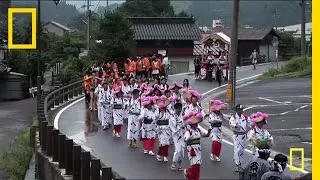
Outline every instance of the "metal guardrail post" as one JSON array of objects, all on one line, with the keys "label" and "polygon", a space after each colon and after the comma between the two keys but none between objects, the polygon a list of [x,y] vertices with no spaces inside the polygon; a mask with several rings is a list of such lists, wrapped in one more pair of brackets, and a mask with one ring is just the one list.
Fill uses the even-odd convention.
[{"label": "metal guardrail post", "polygon": [[65,142],[66,136],[63,134],[59,134],[58,137],[58,156],[59,168],[65,168]]},{"label": "metal guardrail post", "polygon": [[104,165],[103,164],[101,169],[102,173],[102,177],[101,180],[112,180],[113,178],[113,176],[112,167],[107,167]]},{"label": "metal guardrail post", "polygon": [[41,140],[40,138],[41,145],[41,149],[42,151],[46,151],[47,144],[46,141],[46,128],[48,124],[48,122],[46,121],[41,121],[41,126],[40,124],[41,132]]},{"label": "metal guardrail post", "polygon": [[54,162],[58,162],[58,138],[59,130],[55,129],[52,132],[52,161]]},{"label": "metal guardrail post", "polygon": [[73,145],[73,170],[72,175],[73,173],[73,179],[78,180],[82,179],[81,178],[81,146],[77,145]]},{"label": "metal guardrail post", "polygon": [[46,154],[48,156],[52,156],[52,136],[53,126],[51,125],[47,125],[46,128],[46,147],[47,145]]},{"label": "metal guardrail post", "polygon": [[91,173],[90,171],[91,176],[91,180],[100,180],[100,174],[101,164],[99,159],[93,158],[91,160]]},{"label": "metal guardrail post", "polygon": [[74,143],[72,139],[70,139],[66,138],[65,143],[66,144],[65,147],[65,163],[66,161],[65,167],[66,171],[66,175],[71,175],[73,170],[73,145]]},{"label": "metal guardrail post", "polygon": [[89,180],[90,178],[90,152],[84,151],[82,151],[81,154],[81,180]]}]

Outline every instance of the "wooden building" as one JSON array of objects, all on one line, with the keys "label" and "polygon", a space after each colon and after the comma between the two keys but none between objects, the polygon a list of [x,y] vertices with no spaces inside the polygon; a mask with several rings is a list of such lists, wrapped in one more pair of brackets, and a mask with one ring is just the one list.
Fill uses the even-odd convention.
[{"label": "wooden building", "polygon": [[193,52],[194,46],[194,41],[201,40],[201,34],[200,29],[196,26],[194,18],[184,17],[133,17],[129,19],[132,24],[137,45],[134,51],[134,55],[140,56],[148,54],[158,53],[160,51],[164,52],[165,51],[171,65],[171,73],[178,73],[192,71],[194,70],[193,60],[194,60]]},{"label": "wooden building", "polygon": [[[254,49],[258,52],[261,57],[258,61],[258,63],[260,63],[276,61],[276,52],[278,48],[278,47],[273,45],[279,39],[279,35],[277,34],[273,28],[255,29],[257,28],[239,28],[238,33],[238,52],[237,65],[240,66],[247,65],[251,64],[250,56]],[[229,29],[225,29],[221,31],[231,38],[231,30]]]}]

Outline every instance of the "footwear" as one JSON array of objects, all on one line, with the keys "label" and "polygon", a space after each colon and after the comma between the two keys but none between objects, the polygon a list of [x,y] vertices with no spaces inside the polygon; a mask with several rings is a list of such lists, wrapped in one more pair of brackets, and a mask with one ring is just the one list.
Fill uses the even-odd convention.
[{"label": "footwear", "polygon": [[136,144],[138,143],[134,143],[133,142],[132,147],[136,148],[140,147]]},{"label": "footwear", "polygon": [[187,177],[187,169],[185,169],[184,168],[183,173],[186,179]]},{"label": "footwear", "polygon": [[177,170],[177,168],[173,163],[171,166],[171,170]]},{"label": "footwear", "polygon": [[153,151],[149,151],[149,153],[148,154],[152,156],[156,155],[155,154]]},{"label": "footwear", "polygon": [[183,169],[180,165],[178,168],[178,171],[183,171]]},{"label": "footwear", "polygon": [[116,133],[116,137],[120,138],[120,134],[118,133]]},{"label": "footwear", "polygon": [[158,161],[162,161],[162,159],[160,155],[158,155],[156,156],[157,160]]},{"label": "footwear", "polygon": [[113,136],[117,135],[116,134],[114,130],[113,131]]},{"label": "footwear", "polygon": [[133,147],[132,142],[129,142],[128,147],[130,147],[128,148]]},{"label": "footwear", "polygon": [[210,156],[210,160],[213,161],[216,159],[214,157],[212,153]]},{"label": "footwear", "polygon": [[148,154],[148,151],[146,150],[144,150],[144,154]]},{"label": "footwear", "polygon": [[222,161],[221,160],[219,157],[215,156],[215,160],[218,162]]},{"label": "footwear", "polygon": [[166,162],[168,162],[168,158],[167,157],[163,157],[163,161]]},{"label": "footwear", "polygon": [[239,172],[241,169],[241,165],[236,165],[234,172],[235,170],[235,172]]}]

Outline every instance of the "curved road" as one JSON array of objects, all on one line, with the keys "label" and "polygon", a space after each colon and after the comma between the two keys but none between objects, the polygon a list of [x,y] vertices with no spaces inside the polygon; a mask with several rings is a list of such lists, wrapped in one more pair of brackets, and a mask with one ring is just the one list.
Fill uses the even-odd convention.
[{"label": "curved road", "polygon": [[[144,155],[141,148],[133,149],[129,149],[127,145],[126,134],[126,124],[121,138],[114,138],[112,135],[112,130],[103,131],[98,122],[96,112],[87,111],[83,99],[69,105],[60,113],[58,125],[61,132],[65,133],[68,137],[73,139],[85,149],[89,151],[107,165],[111,167],[122,176],[131,179],[183,179],[184,177],[182,172],[176,172],[170,170],[171,161],[167,162],[157,162],[155,156]],[[210,161],[209,157],[211,149],[211,140],[205,137],[202,141],[202,152],[203,162],[201,168],[201,179],[237,179],[238,174],[233,171],[234,167],[233,158],[233,148],[231,144],[224,143],[221,158],[221,162],[214,162]],[[192,75],[178,75],[169,77],[170,81],[177,81],[181,82],[184,78],[188,78],[192,87],[203,93],[208,91],[217,86],[216,83],[210,83],[203,81],[194,81]],[[243,67],[238,69],[238,79],[244,78],[258,74],[264,71],[272,65],[263,65],[258,68],[258,70],[251,70],[251,67]],[[183,162],[184,167],[188,167],[188,161],[186,156],[184,163]],[[248,153],[245,154],[245,159],[249,160],[252,156]],[[172,149],[170,149],[170,158],[172,158]]]}]

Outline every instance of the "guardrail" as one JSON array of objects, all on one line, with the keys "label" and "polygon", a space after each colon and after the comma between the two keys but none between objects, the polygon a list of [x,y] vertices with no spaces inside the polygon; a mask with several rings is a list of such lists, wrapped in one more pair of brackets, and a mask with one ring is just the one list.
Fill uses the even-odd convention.
[{"label": "guardrail", "polygon": [[[84,150],[81,146],[76,144],[72,139],[70,139],[53,126],[53,117],[55,108],[58,107],[83,96],[84,91],[82,87],[82,81],[79,81],[72,84],[55,90],[48,94],[42,93],[39,107],[38,108],[38,126],[36,123],[31,129],[31,144],[35,150],[40,151],[52,161],[50,162],[57,163],[62,175],[71,176],[76,180],[123,180],[126,179],[120,176],[109,167],[104,164],[97,158],[91,155],[90,152]],[[40,142],[40,146],[36,144],[37,140],[36,138],[37,130],[39,133],[38,142]]]}]

